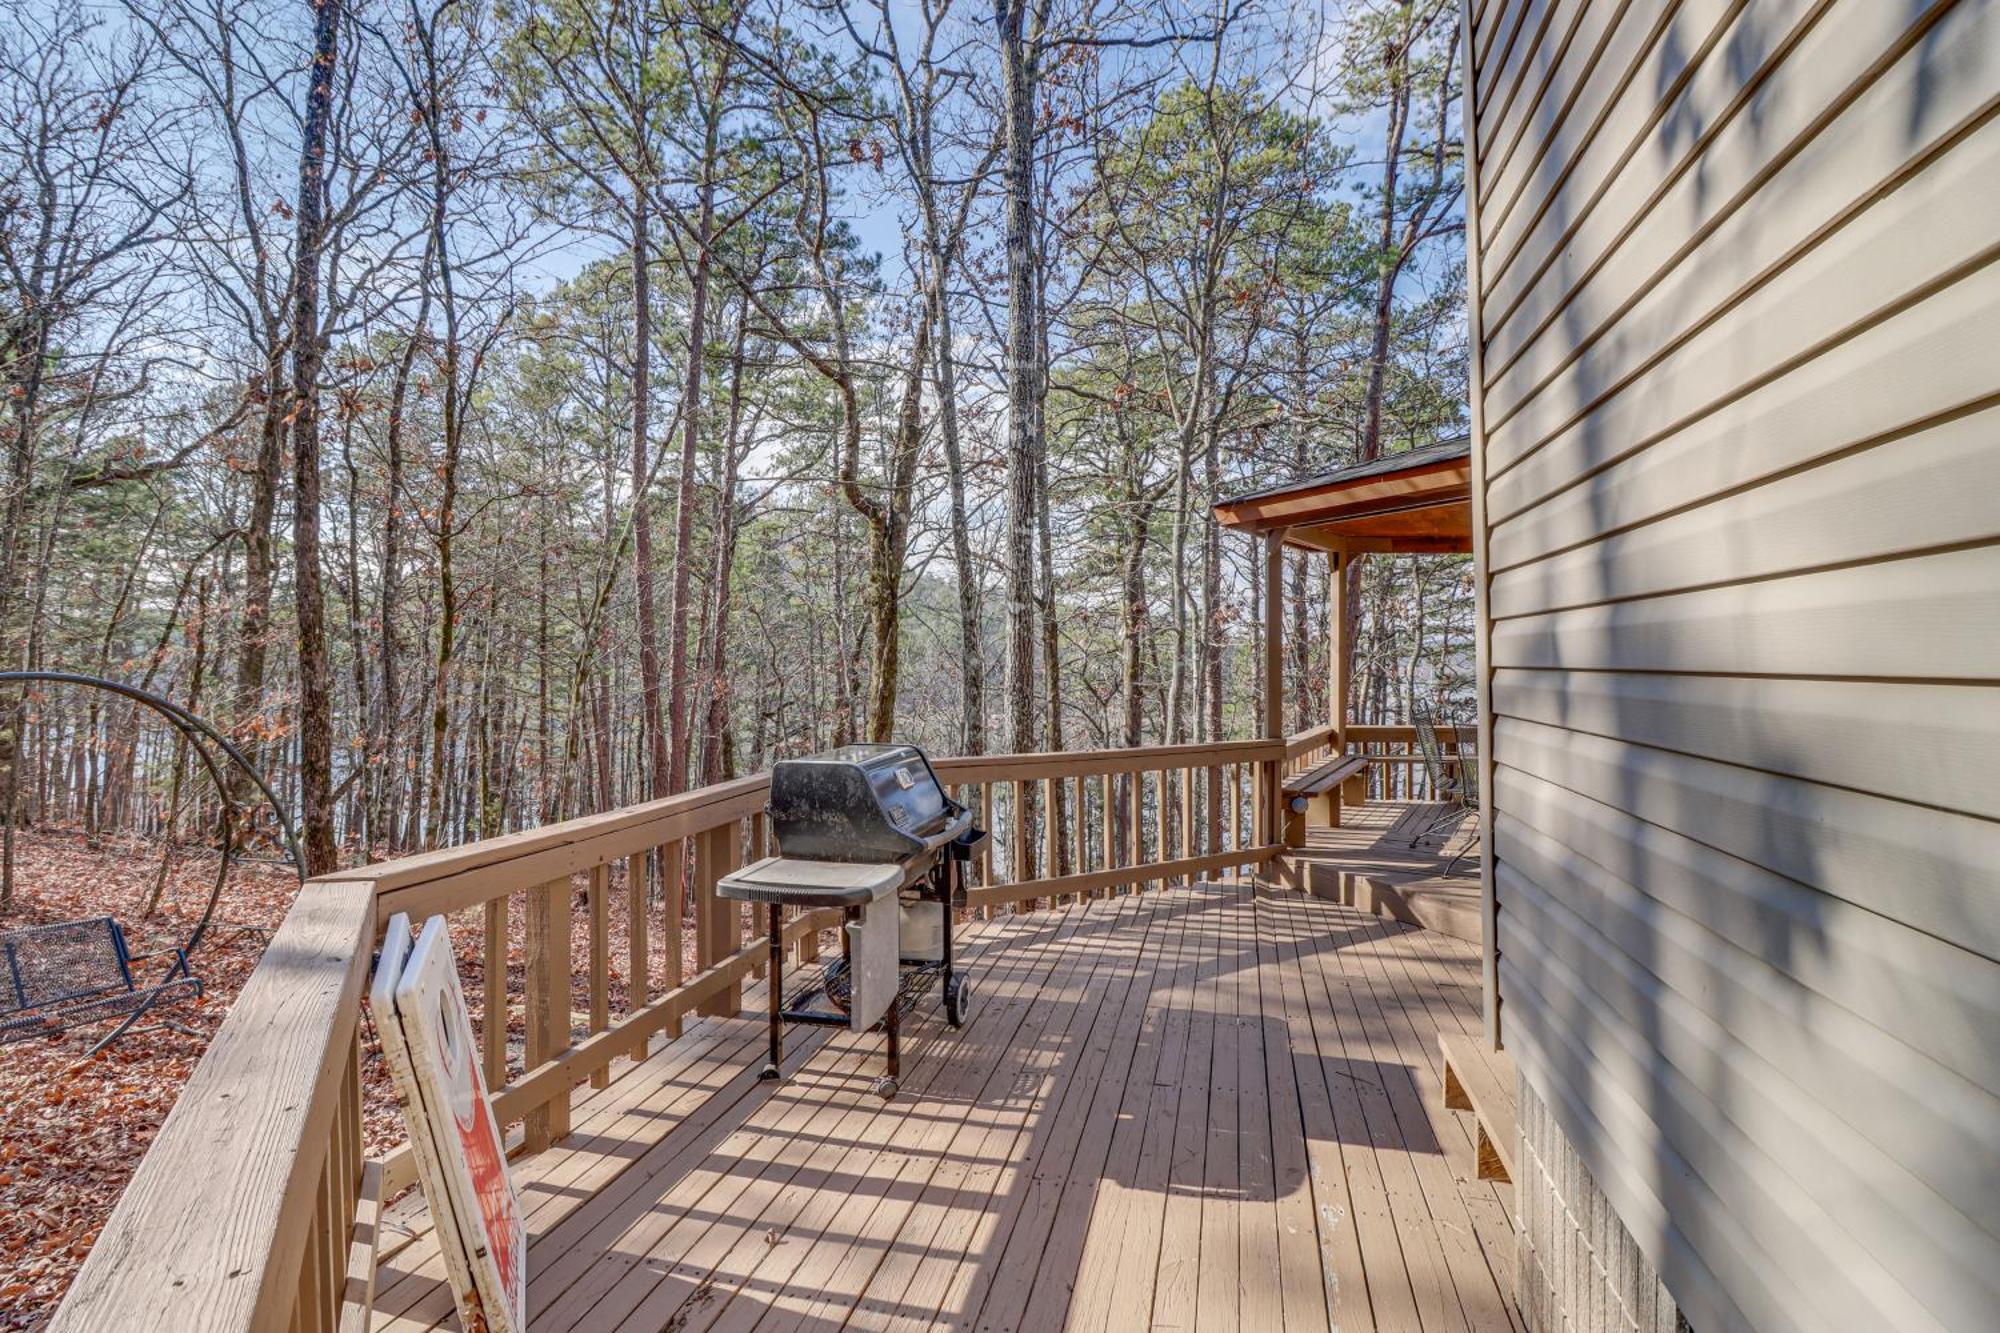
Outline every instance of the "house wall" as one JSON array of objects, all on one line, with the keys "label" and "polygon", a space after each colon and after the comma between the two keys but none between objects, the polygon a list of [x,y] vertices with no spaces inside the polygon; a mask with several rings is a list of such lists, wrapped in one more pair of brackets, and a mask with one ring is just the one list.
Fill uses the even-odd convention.
[{"label": "house wall", "polygon": [[[1542,1161],[1572,1149],[1570,1216],[1607,1205],[1694,1329],[1992,1329],[2000,1298],[2000,257],[2000,0],[1469,0],[1466,11],[1476,537],[1480,545],[1490,893],[1498,1033],[1554,1137],[1533,1148]],[[1621,1327],[1602,1302],[1559,1314],[1576,1328]]]}]

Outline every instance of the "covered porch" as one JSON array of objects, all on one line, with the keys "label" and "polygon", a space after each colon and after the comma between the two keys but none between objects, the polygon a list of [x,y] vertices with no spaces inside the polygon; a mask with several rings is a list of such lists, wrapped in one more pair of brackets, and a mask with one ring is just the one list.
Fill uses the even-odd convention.
[{"label": "covered porch", "polygon": [[[1286,882],[1323,897],[1480,944],[1486,934],[1475,803],[1463,798],[1477,738],[1471,728],[1433,726],[1440,765],[1426,758],[1415,727],[1352,724],[1349,636],[1352,563],[1363,554],[1464,554],[1472,552],[1470,440],[1461,437],[1224,501],[1214,511],[1221,525],[1262,541],[1267,563],[1265,621],[1267,705],[1282,703],[1285,620],[1280,576],[1285,549],[1325,554],[1329,605],[1328,723],[1287,739],[1280,831],[1284,851],[1274,869]],[[1265,724],[1269,735],[1280,735],[1282,714],[1273,706]]]}]

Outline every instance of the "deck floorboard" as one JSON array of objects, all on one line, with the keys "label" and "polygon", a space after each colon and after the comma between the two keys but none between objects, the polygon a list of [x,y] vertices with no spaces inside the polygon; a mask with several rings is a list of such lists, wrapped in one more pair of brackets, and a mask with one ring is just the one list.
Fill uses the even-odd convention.
[{"label": "deck floorboard", "polygon": [[[1102,899],[1036,914],[1003,914],[966,930],[981,1003],[965,1031],[948,1030],[933,998],[906,1032],[903,1089],[886,1105],[868,1091],[880,1039],[841,1034],[792,1042],[782,1083],[759,1083],[762,1025],[753,1018],[707,1019],[600,1090],[578,1091],[574,1134],[515,1169],[530,1225],[530,1301],[534,1330],[1038,1329],[1369,1329],[1469,1333],[1521,1327],[1509,1298],[1512,1238],[1502,1192],[1472,1176],[1464,1124],[1438,1107],[1437,1032],[1479,1030],[1476,947],[1303,895],[1264,896],[1224,881]],[[376,1327],[401,1333],[457,1327],[420,1204],[404,1205],[381,1278]]]}]

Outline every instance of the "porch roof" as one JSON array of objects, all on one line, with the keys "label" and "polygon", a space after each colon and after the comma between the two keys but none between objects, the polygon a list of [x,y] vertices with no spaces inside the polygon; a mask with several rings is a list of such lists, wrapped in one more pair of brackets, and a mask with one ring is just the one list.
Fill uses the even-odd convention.
[{"label": "porch roof", "polygon": [[1433,553],[1469,552],[1471,548],[1469,437],[1459,437],[1291,483],[1226,499],[1215,506],[1214,515],[1222,525],[1251,533],[1281,531],[1287,544],[1322,550]]}]

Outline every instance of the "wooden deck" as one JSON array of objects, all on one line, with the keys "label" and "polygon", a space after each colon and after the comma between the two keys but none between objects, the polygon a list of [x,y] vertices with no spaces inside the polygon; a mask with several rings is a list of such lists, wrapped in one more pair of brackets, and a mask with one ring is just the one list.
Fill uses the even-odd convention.
[{"label": "wooden deck", "polygon": [[1447,806],[1426,802],[1374,801],[1346,808],[1339,828],[1312,828],[1300,856],[1306,887],[1315,894],[1367,912],[1449,934],[1476,945],[1481,937],[1481,898],[1477,819],[1466,815],[1413,848],[1410,841],[1447,813]]},{"label": "wooden deck", "polygon": [[[1512,1234],[1496,1187],[1476,1180],[1469,1128],[1440,1107],[1438,1033],[1478,1031],[1479,966],[1475,947],[1302,895],[1257,898],[1246,884],[1222,883],[1100,900],[1083,907],[1002,917],[969,930],[981,1006],[965,1031],[948,1031],[931,1002],[906,1047],[903,1093],[887,1105],[866,1091],[879,1062],[879,1037],[794,1038],[783,1084],[756,1081],[763,1026],[751,1018],[708,1019],[601,1091],[579,1090],[572,1135],[516,1169],[532,1235],[529,1296],[535,1329],[782,1330],[807,1328],[1493,1330],[1520,1326],[1511,1308]],[[391,1224],[377,1289],[377,1328],[456,1328],[418,1203]]]}]

